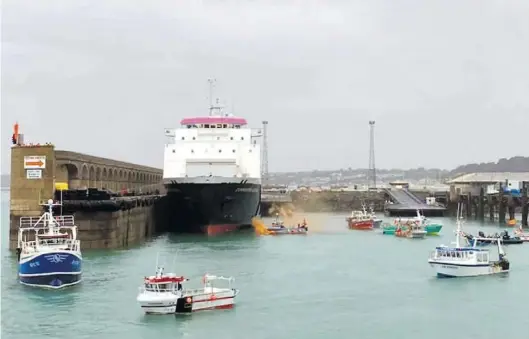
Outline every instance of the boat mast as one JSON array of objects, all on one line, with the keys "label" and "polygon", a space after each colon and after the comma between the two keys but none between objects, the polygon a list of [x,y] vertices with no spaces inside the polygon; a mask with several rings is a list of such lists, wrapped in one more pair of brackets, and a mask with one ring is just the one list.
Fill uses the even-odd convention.
[{"label": "boat mast", "polygon": [[456,223],[457,227],[456,234],[456,248],[460,248],[460,243],[461,225],[461,216],[460,218],[461,210],[461,204],[458,204],[457,215],[457,219]]}]

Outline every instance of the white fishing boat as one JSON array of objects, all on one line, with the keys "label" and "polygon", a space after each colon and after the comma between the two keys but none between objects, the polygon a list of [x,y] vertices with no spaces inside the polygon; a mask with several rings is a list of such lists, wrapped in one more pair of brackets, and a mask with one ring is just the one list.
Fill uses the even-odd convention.
[{"label": "white fishing boat", "polygon": [[[140,288],[137,300],[143,310],[147,314],[162,314],[189,313],[202,310],[221,309],[232,308],[235,304],[235,298],[239,292],[237,289],[231,288],[231,283],[235,280],[231,277],[225,277],[205,274],[203,278],[201,288],[190,289],[184,288],[184,284],[190,279],[171,273],[163,274],[163,267],[158,267],[155,276],[144,277],[144,284]],[[213,287],[214,283],[219,281],[225,281],[230,285],[226,288]]]},{"label": "white fishing boat", "polygon": [[80,247],[80,242],[77,238],[77,227],[72,216],[53,216],[53,206],[61,206],[61,203],[55,203],[50,199],[47,204],[41,204],[49,209],[40,217],[21,217],[19,223],[17,252],[19,264],[19,279],[22,284],[39,287],[57,289],[77,284],[82,280],[82,257]]},{"label": "white fishing boat", "polygon": [[[460,205],[458,207],[458,212],[456,236],[455,246],[451,247],[443,245],[437,247],[431,253],[428,261],[431,267],[435,269],[438,277],[466,277],[504,273],[510,272],[510,264],[506,257],[505,253],[502,246],[502,238],[495,239],[476,237],[473,246],[460,246],[460,237],[465,237],[461,229],[462,219],[460,215],[461,211]],[[480,241],[496,241],[498,252],[498,260],[492,260],[489,249],[479,248],[475,245]]]}]

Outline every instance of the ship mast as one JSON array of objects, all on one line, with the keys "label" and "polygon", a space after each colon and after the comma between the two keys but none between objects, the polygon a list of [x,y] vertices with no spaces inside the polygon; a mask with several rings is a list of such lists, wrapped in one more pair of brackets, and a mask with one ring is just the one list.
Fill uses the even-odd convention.
[{"label": "ship mast", "polygon": [[216,110],[218,111],[219,115],[222,115],[220,111],[222,107],[220,106],[218,97],[215,101],[214,105],[213,93],[215,86],[216,82],[216,78],[210,78],[209,80],[208,78],[209,88],[209,99],[210,103],[209,110],[209,116],[214,116],[213,111]]}]

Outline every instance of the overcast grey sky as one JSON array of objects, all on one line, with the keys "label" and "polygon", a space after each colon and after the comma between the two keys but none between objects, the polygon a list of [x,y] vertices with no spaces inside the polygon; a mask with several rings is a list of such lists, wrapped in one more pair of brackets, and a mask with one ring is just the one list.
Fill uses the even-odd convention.
[{"label": "overcast grey sky", "polygon": [[[207,77],[218,78],[217,94],[239,115],[246,117],[256,128],[264,119],[269,120],[269,162],[271,171],[364,167],[368,166],[369,120],[376,119],[376,167],[431,167],[452,168],[460,164],[528,154],[529,102],[529,0],[348,0],[340,1],[248,0],[244,1],[138,0],[2,0],[2,167],[2,174],[9,171],[9,146],[13,123],[18,120],[27,141],[39,142],[52,141],[60,148],[159,167],[163,164],[164,127],[177,126],[182,117],[207,114]],[[511,136],[524,128],[524,138]]]}]

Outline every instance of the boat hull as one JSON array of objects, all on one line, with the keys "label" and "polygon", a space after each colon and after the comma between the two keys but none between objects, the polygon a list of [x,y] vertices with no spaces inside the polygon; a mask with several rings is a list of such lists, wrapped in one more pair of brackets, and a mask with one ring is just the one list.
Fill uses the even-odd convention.
[{"label": "boat hull", "polygon": [[19,279],[22,284],[26,285],[56,289],[62,288],[80,283],[82,279],[82,257],[79,252],[63,251],[51,252],[39,253],[29,256],[21,257],[19,263]]},{"label": "boat hull", "polygon": [[414,231],[410,232],[406,231],[398,231],[400,232],[395,231],[395,236],[400,237],[415,239],[420,239],[425,238],[426,234],[427,234],[426,231]]},{"label": "boat hull", "polygon": [[222,291],[218,291],[213,293],[204,293],[192,295],[177,295],[170,293],[160,293],[156,295],[144,295],[140,294],[137,299],[143,311],[147,314],[155,314],[160,315],[164,314],[189,313],[206,310],[223,309],[229,309],[235,307],[235,298],[238,293],[237,289],[227,289]]},{"label": "boat hull", "polygon": [[304,235],[308,233],[308,228],[296,227],[288,228],[290,227],[287,227],[283,228],[269,228],[267,229],[270,235]]},{"label": "boat hull", "polygon": [[200,233],[210,235],[215,235],[251,227],[251,220],[259,213],[261,184],[242,183],[216,183],[212,184],[186,183],[178,183],[166,184],[167,194],[156,210],[157,230],[178,233]]},{"label": "boat hull", "polygon": [[350,229],[361,230],[369,230],[373,229],[373,220],[365,220],[357,221],[349,219],[348,222],[348,226]]},{"label": "boat hull", "polygon": [[436,271],[437,277],[444,278],[467,277],[507,273],[509,272],[509,269],[504,269],[499,265],[490,264],[476,265],[460,265],[438,262],[429,260],[430,266]]},{"label": "boat hull", "polygon": [[442,227],[442,225],[440,224],[430,224],[424,226],[424,230],[426,231],[428,235],[436,235],[441,231]]},{"label": "boat hull", "polygon": [[[425,232],[426,230],[426,235],[436,235],[441,231],[442,227],[443,226],[438,224],[434,224],[432,225],[428,225],[424,227]],[[397,227],[398,226],[387,226],[383,227],[383,234],[386,234],[391,235],[396,233]],[[409,228],[406,226],[402,226],[402,229],[405,231]]]}]

